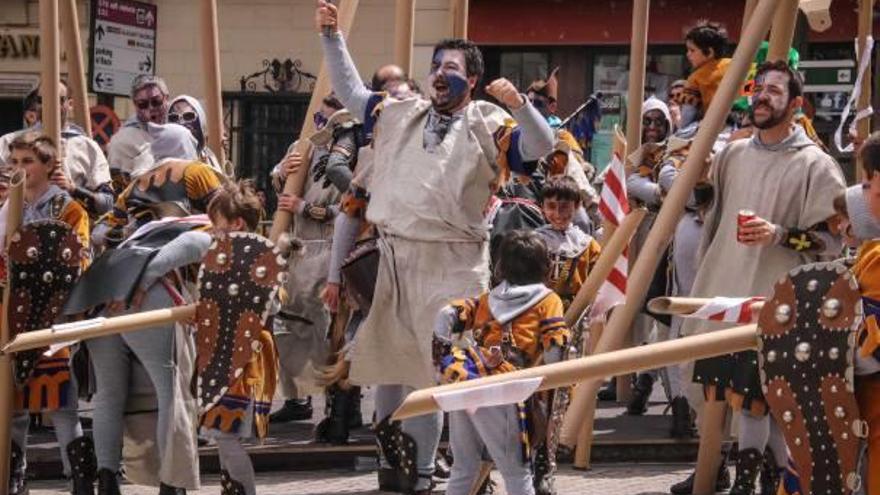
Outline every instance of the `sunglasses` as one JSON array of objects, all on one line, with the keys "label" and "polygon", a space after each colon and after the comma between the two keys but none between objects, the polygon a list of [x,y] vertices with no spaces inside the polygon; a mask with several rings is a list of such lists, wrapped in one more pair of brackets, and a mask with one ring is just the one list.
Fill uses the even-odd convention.
[{"label": "sunglasses", "polygon": [[169,113],[167,117],[168,122],[175,123],[191,123],[196,121],[198,117],[195,111],[186,111],[182,113]]},{"label": "sunglasses", "polygon": [[165,98],[155,97],[150,99],[144,100],[135,100],[134,102],[136,107],[140,110],[145,110],[149,108],[159,108],[163,106],[165,102]]},{"label": "sunglasses", "polygon": [[666,122],[663,118],[645,118],[642,122],[643,127],[661,127],[665,126]]}]

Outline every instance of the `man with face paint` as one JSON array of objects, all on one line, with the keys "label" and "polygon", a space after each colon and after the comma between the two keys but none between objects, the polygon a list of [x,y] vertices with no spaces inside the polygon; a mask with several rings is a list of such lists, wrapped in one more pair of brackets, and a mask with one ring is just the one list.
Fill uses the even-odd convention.
[{"label": "man with face paint", "polygon": [[[83,206],[93,219],[112,210],[114,198],[113,190],[111,186],[110,167],[99,145],[78,126],[69,121],[69,117],[73,109],[73,99],[67,95],[69,90],[67,83],[62,80],[59,87],[62,144],[60,148],[61,166],[55,169],[51,177],[51,182],[68,193]],[[25,131],[17,131],[0,137],[0,166],[8,163],[9,152],[8,146],[13,139]],[[38,87],[32,91],[32,101],[37,120],[28,130],[40,130],[42,126],[41,118],[42,102]]]},{"label": "man with face paint", "polygon": [[168,122],[182,125],[190,131],[197,142],[197,149],[200,161],[210,166],[222,176],[230,178],[234,177],[234,170],[230,161],[221,165],[216,155],[207,145],[207,120],[204,108],[196,98],[188,95],[179,95],[170,102],[167,118]]},{"label": "man with face paint", "polygon": [[[802,81],[785,61],[764,63],[757,71],[753,99],[752,120],[757,130],[752,138],[732,141],[714,157],[709,179],[714,188],[714,201],[707,213],[700,250],[702,256],[691,293],[693,297],[727,296],[732,297],[768,296],[778,278],[800,264],[818,261],[822,255],[838,255],[841,249],[840,238],[829,230],[829,220],[835,217],[834,200],[845,193],[845,181],[838,165],[793,122],[794,113],[802,104]],[[694,367],[694,382],[702,383],[707,401],[728,400],[739,417],[739,452],[736,477],[730,493],[736,495],[755,494],[754,486],[767,446],[778,469],[785,466],[786,450],[780,430],[770,418],[761,390],[755,350],[721,357],[697,361]],[[732,326],[708,321],[686,320],[681,329],[685,336]],[[738,226],[738,213],[745,208],[755,213],[754,218]],[[774,481],[766,481],[763,485],[773,488]]]},{"label": "man with face paint", "polygon": [[[475,45],[465,40],[446,40],[435,46],[428,81],[430,98],[414,97],[399,99],[366,90],[338,31],[336,6],[320,0],[315,18],[334,90],[349,110],[369,127],[374,126],[374,164],[365,219],[377,225],[380,262],[373,304],[352,345],[350,379],[355,384],[383,385],[377,392],[377,435],[381,438],[403,438],[398,476],[387,470],[380,488],[425,495],[431,490],[434,459],[442,425],[442,414],[426,415],[394,425],[383,414],[392,412],[410,390],[434,384],[431,354],[432,322],[448,300],[476,295],[486,290],[489,278],[487,245],[488,230],[483,213],[494,187],[504,182],[511,171],[530,174],[525,165],[551,152],[554,134],[544,118],[510,82],[502,78],[486,86],[486,92],[511,109],[513,117],[495,104],[473,101],[471,96],[483,73],[482,55]],[[466,493],[470,488],[469,480],[452,475],[449,493]],[[510,432],[520,431],[514,418],[510,418]],[[523,489],[533,493],[530,478]],[[464,490],[452,490],[453,483]]]},{"label": "man with face paint", "polygon": [[169,92],[168,87],[163,78],[154,75],[144,74],[136,77],[132,83],[131,94],[132,102],[135,108],[135,115],[124,124],[128,126],[137,126],[144,127],[147,122],[151,122],[155,124],[166,124],[169,107]]}]

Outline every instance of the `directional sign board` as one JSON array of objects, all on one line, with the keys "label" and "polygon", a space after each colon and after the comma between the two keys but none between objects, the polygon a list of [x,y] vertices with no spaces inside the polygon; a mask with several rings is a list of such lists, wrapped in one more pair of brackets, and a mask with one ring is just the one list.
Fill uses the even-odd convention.
[{"label": "directional sign board", "polygon": [[155,74],[157,6],[133,0],[93,0],[91,24],[90,85],[93,92],[129,96],[132,80],[139,74]]}]

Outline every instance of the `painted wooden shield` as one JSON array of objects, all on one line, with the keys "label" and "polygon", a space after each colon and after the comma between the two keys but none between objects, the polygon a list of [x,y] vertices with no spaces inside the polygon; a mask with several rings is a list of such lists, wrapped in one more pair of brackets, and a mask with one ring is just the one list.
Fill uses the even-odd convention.
[{"label": "painted wooden shield", "polygon": [[287,262],[269,240],[252,233],[233,233],[214,242],[203,260],[198,279],[199,299],[196,310],[197,378],[197,394],[200,407],[204,410],[214,406],[243,373],[254,352],[259,350],[259,334],[265,327],[271,305],[285,279]]},{"label": "painted wooden shield", "polygon": [[[8,314],[11,336],[24,332],[46,328],[57,322],[62,309],[73,287],[80,275],[84,248],[72,228],[66,223],[54,220],[42,220],[22,226],[12,237],[9,249],[9,280],[10,294]],[[14,357],[14,376],[17,383],[22,384],[28,380],[45,348],[16,353]]]},{"label": "painted wooden shield", "polygon": [[867,433],[866,423],[860,419],[858,406],[854,394],[854,356],[857,332],[863,321],[863,308],[856,280],[847,267],[837,261],[806,265],[796,268],[776,284],[773,295],[761,310],[758,323],[760,339],[759,358],[763,391],[772,413],[782,430],[796,467],[804,493],[821,494],[851,494],[859,485],[858,463],[860,443]]}]

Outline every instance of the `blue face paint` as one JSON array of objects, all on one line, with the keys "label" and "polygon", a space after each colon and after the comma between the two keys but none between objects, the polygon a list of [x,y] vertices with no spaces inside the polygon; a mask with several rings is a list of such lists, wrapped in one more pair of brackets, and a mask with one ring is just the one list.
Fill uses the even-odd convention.
[{"label": "blue face paint", "polygon": [[[451,111],[459,107],[470,94],[470,84],[463,67],[463,55],[456,51],[443,50],[433,55],[432,68],[429,79],[429,83],[437,91],[432,98],[435,108],[441,111]],[[455,63],[455,67],[450,67],[451,63]],[[442,88],[436,88],[437,82]]]},{"label": "blue face paint", "polygon": [[444,75],[449,86],[450,99],[457,100],[467,94],[469,87],[468,79],[456,72],[446,72]]}]

